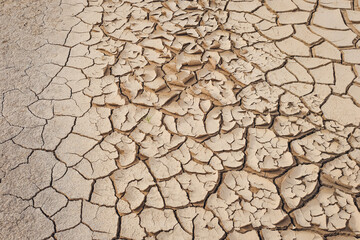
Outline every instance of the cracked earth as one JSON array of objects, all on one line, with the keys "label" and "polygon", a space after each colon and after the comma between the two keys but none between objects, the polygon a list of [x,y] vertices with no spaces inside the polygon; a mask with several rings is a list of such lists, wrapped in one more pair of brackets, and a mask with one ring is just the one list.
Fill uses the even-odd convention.
[{"label": "cracked earth", "polygon": [[0,239],[52,239],[85,240],[89,239],[180,240],[296,240],[356,240],[360,235],[360,0],[200,0],[196,1],[166,0],[0,0],[0,90],[1,94],[0,117]]}]

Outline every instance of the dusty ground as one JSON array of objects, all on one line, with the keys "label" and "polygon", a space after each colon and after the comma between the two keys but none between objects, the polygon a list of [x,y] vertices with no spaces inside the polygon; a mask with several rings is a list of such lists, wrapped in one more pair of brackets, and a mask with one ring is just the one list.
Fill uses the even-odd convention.
[{"label": "dusty ground", "polygon": [[89,239],[204,240],[220,239],[239,240],[356,240],[360,234],[360,0],[201,0],[197,1],[105,0],[0,0],[0,91],[2,95],[0,109],[0,239],[54,239],[85,240]]}]

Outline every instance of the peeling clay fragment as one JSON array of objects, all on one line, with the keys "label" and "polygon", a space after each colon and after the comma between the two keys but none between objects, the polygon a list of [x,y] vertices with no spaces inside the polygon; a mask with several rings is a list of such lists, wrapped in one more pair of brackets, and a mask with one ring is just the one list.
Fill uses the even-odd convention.
[{"label": "peeling clay fragment", "polygon": [[148,188],[150,186],[154,184],[153,179],[149,172],[147,167],[146,166],[143,162],[140,162],[126,169],[119,169],[114,172],[111,176],[112,181],[114,182],[116,193],[118,195],[120,195],[126,192],[126,188],[130,185],[128,184],[133,184],[140,190],[144,190]]},{"label": "peeling clay fragment", "polygon": [[316,197],[310,201],[303,207],[294,211],[293,214],[298,224],[303,227],[315,226],[321,229],[332,232],[347,228],[357,234],[359,233],[359,227],[358,223],[360,216],[359,211],[355,205],[351,196],[337,189],[322,187]]},{"label": "peeling clay fragment", "polygon": [[144,228],[145,228],[146,231],[151,233],[155,233],[161,230],[163,231],[167,231],[173,228],[177,223],[174,212],[172,210],[166,209],[167,210],[162,210],[151,208],[147,208],[142,211],[140,215],[140,226]]},{"label": "peeling clay fragment", "polygon": [[272,171],[281,169],[287,167],[291,166],[294,162],[293,158],[291,154],[288,150],[288,142],[285,138],[276,137],[275,133],[267,129],[263,129],[249,128],[248,133],[248,147],[246,150],[247,161],[246,164],[253,169],[258,172],[263,171]]},{"label": "peeling clay fragment", "polygon": [[311,165],[299,165],[295,167],[290,170],[285,174],[281,183],[280,193],[283,196],[287,206],[291,209],[298,207],[300,203],[302,203],[304,198],[311,194],[315,189],[315,188],[318,183],[318,176],[319,168],[315,165],[309,164]]},{"label": "peeling clay fragment", "polygon": [[106,176],[112,172],[117,169],[115,159],[119,154],[116,152],[110,152],[102,150],[107,148],[103,146],[107,143],[102,143],[96,146],[85,154],[83,158],[74,168],[78,171],[85,177],[89,179],[93,179]]},{"label": "peeling clay fragment", "polygon": [[175,159],[174,157],[167,155],[165,157],[157,158],[153,158],[153,157],[149,159],[149,166],[152,171],[157,179],[163,179],[168,178],[175,175],[181,171],[181,166],[180,162]]},{"label": "peeling clay fragment", "polygon": [[291,145],[292,152],[297,156],[308,161],[315,163],[321,162],[325,160],[330,159],[333,157],[344,153],[350,149],[349,145],[345,138],[337,135],[326,130],[322,130],[316,132],[301,139],[292,142]]},{"label": "peeling clay fragment", "polygon": [[292,116],[289,117],[279,116],[275,118],[274,123],[274,130],[277,135],[284,136],[296,136],[310,131],[316,128],[315,127],[308,119],[304,119]]},{"label": "peeling clay fragment", "polygon": [[221,239],[224,235],[224,230],[220,227],[218,218],[215,217],[214,214],[201,208],[188,207],[190,208],[181,209],[176,212],[179,222],[186,232],[188,232],[194,236],[195,236],[195,239]]},{"label": "peeling clay fragment", "polygon": [[[217,193],[210,195],[210,196],[207,202],[207,207],[214,212],[215,216],[219,218],[222,225],[226,231],[231,231],[232,229],[239,230],[243,227],[250,226],[258,227],[263,226],[272,228],[286,219],[286,215],[279,207],[281,200],[278,194],[275,186],[271,181],[253,174],[250,174],[245,171],[230,171],[225,174],[223,183],[220,186]],[[266,201],[262,201],[261,199],[266,199]]]},{"label": "peeling clay fragment", "polygon": [[189,202],[186,192],[182,189],[180,184],[175,178],[171,178],[170,180],[162,182],[159,183],[160,188],[160,192],[161,191],[165,201],[165,205],[171,207],[175,207],[186,206]]},{"label": "peeling clay fragment", "polygon": [[323,168],[323,176],[322,174],[323,179],[331,183],[333,182],[338,185],[343,186],[348,189],[352,192],[359,192],[360,178],[360,170],[359,166],[356,161],[353,160],[346,155],[343,155],[331,161],[326,163]]},{"label": "peeling clay fragment", "polygon": [[110,178],[104,178],[102,179],[97,179],[95,183],[93,192],[91,196],[91,202],[97,204],[107,206],[115,206],[116,201],[115,192],[111,181]]},{"label": "peeling clay fragment", "polygon": [[275,111],[277,107],[278,103],[278,99],[280,95],[285,91],[277,87],[270,86],[267,82],[261,82],[251,86],[251,85],[245,88],[239,93],[242,98],[242,104],[245,109],[250,110],[254,110],[263,113],[267,111]]}]

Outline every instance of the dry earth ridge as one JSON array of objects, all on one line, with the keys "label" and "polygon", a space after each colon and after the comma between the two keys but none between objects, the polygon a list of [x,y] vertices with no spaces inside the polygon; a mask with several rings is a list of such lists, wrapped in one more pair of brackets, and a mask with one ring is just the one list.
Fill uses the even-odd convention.
[{"label": "dry earth ridge", "polygon": [[0,89],[1,93],[0,118],[0,240],[31,239],[86,240],[90,239],[203,240],[227,239],[232,240],[356,240],[360,235],[360,0],[200,0],[196,1],[174,0],[164,1],[156,0],[0,0]]}]

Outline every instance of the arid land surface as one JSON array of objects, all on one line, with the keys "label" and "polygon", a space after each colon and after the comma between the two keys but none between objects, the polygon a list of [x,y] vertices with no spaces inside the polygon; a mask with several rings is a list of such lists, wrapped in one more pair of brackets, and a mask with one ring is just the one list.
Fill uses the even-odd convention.
[{"label": "arid land surface", "polygon": [[170,240],[356,240],[360,235],[360,0],[172,0],[168,1],[136,0],[0,0],[0,240],[32,239],[83,240],[99,239]]}]

